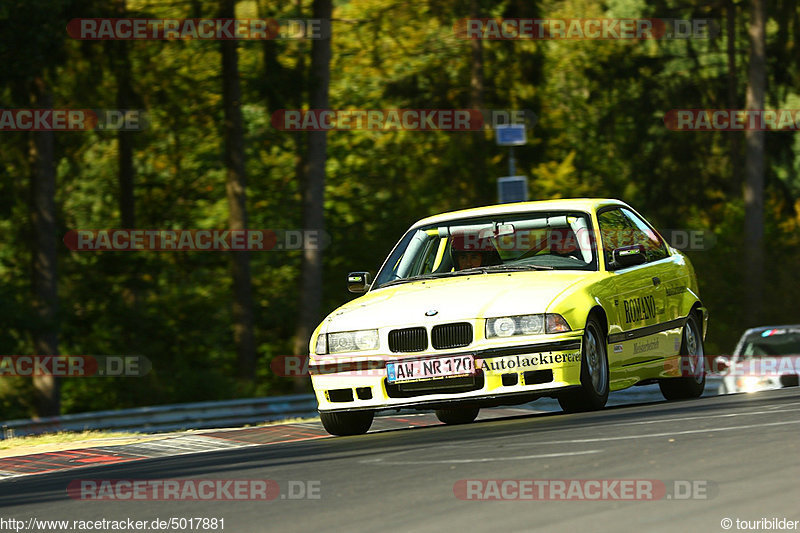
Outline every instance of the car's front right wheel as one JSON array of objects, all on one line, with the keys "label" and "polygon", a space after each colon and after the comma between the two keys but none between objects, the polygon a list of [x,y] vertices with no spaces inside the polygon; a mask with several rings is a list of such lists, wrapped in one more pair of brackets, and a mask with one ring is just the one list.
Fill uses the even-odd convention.
[{"label": "car's front right wheel", "polygon": [[702,335],[699,321],[695,313],[689,315],[683,330],[681,349],[681,370],[684,377],[663,379],[659,383],[662,394],[667,400],[676,400],[697,398],[701,396],[704,390],[706,374],[705,369],[705,358]]},{"label": "car's front right wheel", "polygon": [[369,429],[373,421],[374,415],[374,411],[353,411],[351,412],[320,412],[320,419],[326,431],[332,435],[343,436],[357,435],[366,433]]}]

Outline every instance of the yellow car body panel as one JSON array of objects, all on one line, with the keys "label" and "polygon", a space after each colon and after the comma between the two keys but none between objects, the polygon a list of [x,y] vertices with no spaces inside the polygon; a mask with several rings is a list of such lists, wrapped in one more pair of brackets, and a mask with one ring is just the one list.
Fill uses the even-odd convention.
[{"label": "yellow car body panel", "polygon": [[[573,211],[586,214],[598,259],[595,270],[542,270],[482,273],[432,279],[410,280],[401,284],[378,287],[336,309],[315,329],[310,342],[310,373],[320,412],[330,412],[400,408],[440,408],[463,405],[496,405],[520,403],[544,396],[554,397],[581,384],[581,349],[584,328],[590,313],[602,323],[608,363],[609,390],[619,390],[640,382],[680,376],[680,351],[683,327],[690,313],[697,313],[703,325],[707,318],[699,298],[694,271],[685,255],[665,244],[667,255],[663,259],[624,268],[610,269],[603,248],[597,211],[622,208],[635,212],[621,201],[606,199],[575,199],[501,205],[448,213],[420,220],[408,230],[481,217],[523,215],[527,213]],[[481,376],[470,385],[436,387],[408,390],[388,380],[388,365],[442,356],[472,355]],[[388,338],[391,332],[408,328],[424,328],[428,339],[436,325],[470,324],[473,334],[469,345],[450,349],[435,349],[430,341],[423,350],[399,353],[390,349]],[[570,331],[486,338],[487,319],[534,314],[557,314],[565,319]],[[316,353],[319,335],[377,329],[377,348],[347,353]],[[442,248],[431,251],[433,269],[442,262]]]}]

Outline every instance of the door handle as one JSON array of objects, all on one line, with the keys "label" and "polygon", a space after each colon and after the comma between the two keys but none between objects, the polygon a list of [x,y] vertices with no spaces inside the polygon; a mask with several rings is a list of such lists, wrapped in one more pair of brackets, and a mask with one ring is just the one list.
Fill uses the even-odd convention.
[{"label": "door handle", "polygon": [[652,280],[654,286],[659,286],[661,282],[660,278],[658,277],[653,277]]}]

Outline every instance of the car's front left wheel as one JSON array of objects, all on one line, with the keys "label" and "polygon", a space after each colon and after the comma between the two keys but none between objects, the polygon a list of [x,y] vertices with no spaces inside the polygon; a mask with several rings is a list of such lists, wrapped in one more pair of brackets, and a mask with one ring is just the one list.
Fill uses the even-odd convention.
[{"label": "car's front left wheel", "polygon": [[354,411],[350,412],[336,412],[328,413],[324,412],[320,413],[320,418],[325,429],[329,433],[333,435],[342,436],[357,435],[366,433],[369,429],[373,421],[374,415],[374,411]]},{"label": "car's front left wheel", "polygon": [[581,387],[564,392],[558,396],[559,405],[566,413],[596,410],[604,407],[607,401],[609,392],[609,382],[608,361],[606,347],[606,336],[603,329],[595,316],[590,316],[587,320],[582,341],[581,376]]}]

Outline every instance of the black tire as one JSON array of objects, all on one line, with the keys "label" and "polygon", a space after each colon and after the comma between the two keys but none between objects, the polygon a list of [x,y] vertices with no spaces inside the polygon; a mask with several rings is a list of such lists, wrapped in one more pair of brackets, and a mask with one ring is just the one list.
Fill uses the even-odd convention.
[{"label": "black tire", "polygon": [[374,411],[354,411],[352,412],[346,412],[320,413],[320,418],[325,429],[329,434],[340,436],[358,435],[366,433],[370,429],[374,416]]},{"label": "black tire", "polygon": [[700,325],[696,313],[691,313],[688,318],[682,333],[681,353],[681,370],[690,374],[685,377],[664,379],[659,382],[660,389],[664,398],[671,401],[676,400],[694,399],[700,397],[704,391],[706,376],[703,340]]},{"label": "black tire", "polygon": [[473,422],[479,414],[480,408],[476,407],[466,407],[464,408],[441,409],[435,410],[436,417],[443,423],[449,425],[467,424]]},{"label": "black tire", "polygon": [[568,413],[588,411],[602,409],[607,402],[609,391],[609,377],[606,336],[599,322],[594,316],[590,316],[587,321],[581,346],[581,383],[580,388],[569,390],[558,396],[558,401],[563,411]]}]

